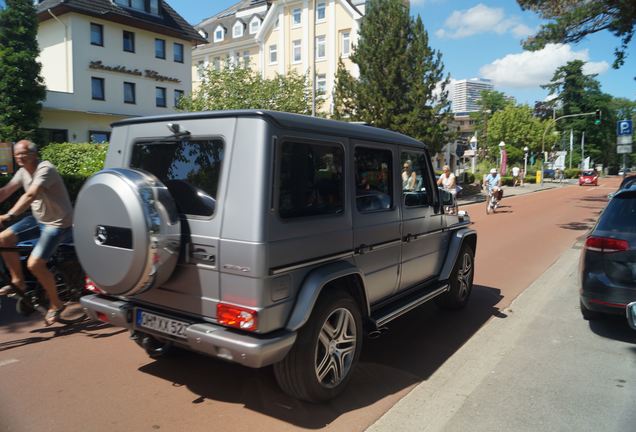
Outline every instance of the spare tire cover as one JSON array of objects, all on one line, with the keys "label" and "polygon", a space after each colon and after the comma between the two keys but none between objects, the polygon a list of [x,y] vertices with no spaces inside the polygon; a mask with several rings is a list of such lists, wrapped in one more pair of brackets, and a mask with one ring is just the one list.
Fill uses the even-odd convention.
[{"label": "spare tire cover", "polygon": [[80,263],[88,276],[100,288],[109,294],[129,296],[139,294],[165,282],[173,271],[177,262],[180,248],[180,219],[172,197],[165,186],[154,176],[146,172],[130,169],[105,169],[87,179],[80,191],[75,204],[73,230],[75,246]]}]

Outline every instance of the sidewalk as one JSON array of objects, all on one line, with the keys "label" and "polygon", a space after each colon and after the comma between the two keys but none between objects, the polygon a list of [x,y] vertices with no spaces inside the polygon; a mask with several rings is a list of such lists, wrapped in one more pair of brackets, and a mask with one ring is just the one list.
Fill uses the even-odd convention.
[{"label": "sidewalk", "polygon": [[502,311],[502,317],[494,318],[481,329],[431,376],[417,386],[370,427],[367,432],[411,431],[415,432],[572,431],[633,431],[636,423],[636,369],[634,365],[636,350],[636,333],[628,327],[624,320],[612,319],[588,323],[582,319],[578,306],[577,263],[581,244],[568,250],[537,280],[507,308]]},{"label": "sidewalk", "polygon": [[[511,187],[513,186],[503,186],[504,194],[504,198],[511,196],[521,195],[534,192],[573,185],[576,180],[571,179],[560,182],[546,181],[543,185],[537,184],[532,184],[528,183],[523,186]],[[461,192],[458,201],[459,206],[481,202],[485,201],[486,195],[483,190],[475,194],[465,196]]]}]

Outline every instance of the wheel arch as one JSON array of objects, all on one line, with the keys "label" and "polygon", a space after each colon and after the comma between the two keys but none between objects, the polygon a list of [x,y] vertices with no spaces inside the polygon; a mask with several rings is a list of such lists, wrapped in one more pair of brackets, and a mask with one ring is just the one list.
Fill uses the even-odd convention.
[{"label": "wheel arch", "polygon": [[451,237],[446,259],[442,267],[439,278],[441,280],[446,280],[448,279],[458,257],[460,251],[463,245],[466,244],[470,246],[476,255],[477,233],[475,230],[465,228],[455,231],[451,236]]},{"label": "wheel arch", "polygon": [[305,278],[297,295],[294,307],[287,324],[286,328],[292,331],[296,331],[302,327],[308,320],[320,295],[326,290],[343,289],[349,293],[360,307],[360,311],[362,315],[363,321],[367,321],[370,311],[364,288],[364,277],[361,271],[352,263],[345,261],[339,261],[322,266],[311,271]]}]

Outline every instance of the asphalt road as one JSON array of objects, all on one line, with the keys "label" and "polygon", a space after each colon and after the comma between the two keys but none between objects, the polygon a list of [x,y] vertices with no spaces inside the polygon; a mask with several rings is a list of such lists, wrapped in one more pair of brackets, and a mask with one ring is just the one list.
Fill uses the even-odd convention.
[{"label": "asphalt road", "polygon": [[37,316],[27,319],[15,316],[11,299],[3,299],[0,314],[0,431],[204,431],[227,429],[238,431],[268,430],[273,431],[302,430],[363,431],[419,384],[427,382],[491,318],[505,318],[505,308],[567,250],[592,224],[618,181],[611,178],[597,188],[564,187],[505,199],[499,213],[486,217],[484,204],[467,206],[479,234],[475,285],[470,304],[464,311],[453,313],[439,311],[432,305],[425,305],[390,325],[389,331],[378,339],[365,340],[361,361],[346,392],[336,400],[322,406],[300,403],[282,394],[276,386],[271,369],[253,370],[190,353],[181,353],[173,358],[157,361],[151,360],[119,329],[96,323],[65,327],[60,325],[44,328]]}]

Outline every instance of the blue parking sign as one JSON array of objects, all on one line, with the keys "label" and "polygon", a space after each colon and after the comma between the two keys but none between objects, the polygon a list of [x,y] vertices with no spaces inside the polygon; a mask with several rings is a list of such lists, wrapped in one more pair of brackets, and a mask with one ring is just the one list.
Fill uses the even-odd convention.
[{"label": "blue parking sign", "polygon": [[632,126],[632,121],[630,120],[619,120],[621,121],[617,121],[617,136],[631,136],[633,131]]}]

